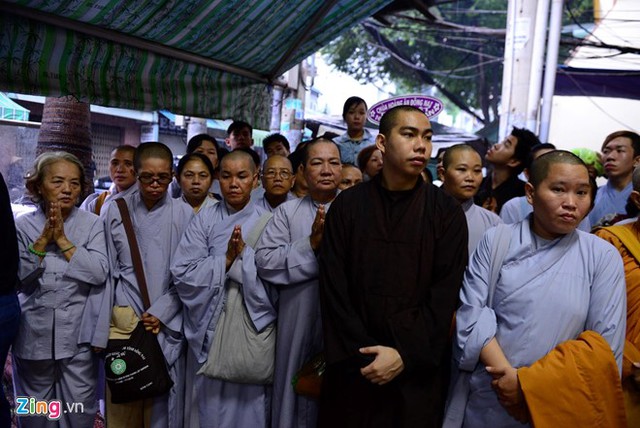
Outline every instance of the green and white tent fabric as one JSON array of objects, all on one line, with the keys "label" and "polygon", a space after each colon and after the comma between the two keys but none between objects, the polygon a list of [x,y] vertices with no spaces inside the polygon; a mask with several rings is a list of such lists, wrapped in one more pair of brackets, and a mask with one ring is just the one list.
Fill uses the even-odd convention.
[{"label": "green and white tent fabric", "polygon": [[249,121],[259,128],[268,128],[272,101],[272,86],[281,74],[338,36],[340,32],[370,16],[388,4],[391,0],[219,0],[64,0],[52,2],[45,0],[5,0],[0,3],[0,90],[49,96],[74,95],[79,99],[93,104],[149,111],[164,109],[187,115],[241,119]]},{"label": "green and white tent fabric", "polygon": [[0,92],[0,119],[8,120],[23,121],[28,121],[30,111],[16,103],[12,100],[4,93]]}]

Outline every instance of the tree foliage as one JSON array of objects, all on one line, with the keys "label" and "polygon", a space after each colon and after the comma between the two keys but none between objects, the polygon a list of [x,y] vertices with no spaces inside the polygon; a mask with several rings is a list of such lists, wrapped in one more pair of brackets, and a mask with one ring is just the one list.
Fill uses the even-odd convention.
[{"label": "tree foliage", "polygon": [[[369,19],[362,24],[351,28],[323,49],[323,53],[329,62],[339,70],[348,73],[362,82],[393,81],[401,93],[427,93],[434,88],[437,95],[457,99],[454,103],[460,108],[474,113],[486,123],[496,119],[501,90],[507,8],[507,0],[459,0],[455,1],[439,2],[437,10],[432,8],[436,19],[427,17],[415,10],[397,12],[384,16],[383,20]],[[588,22],[593,19],[593,0],[574,0],[566,2],[565,23]],[[561,55],[567,56],[569,49],[565,49]]]}]

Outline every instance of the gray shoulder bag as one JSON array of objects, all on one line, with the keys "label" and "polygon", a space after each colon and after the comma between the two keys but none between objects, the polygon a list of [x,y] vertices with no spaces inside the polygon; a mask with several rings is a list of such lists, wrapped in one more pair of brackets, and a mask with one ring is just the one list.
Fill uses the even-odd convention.
[{"label": "gray shoulder bag", "polygon": [[[228,279],[225,285],[226,294],[223,311],[220,315],[212,344],[206,361],[197,373],[213,378],[236,383],[251,384],[272,384],[275,362],[275,353],[276,331],[275,324],[271,324],[260,332],[256,331],[245,305],[242,292],[242,285]],[[265,226],[272,215],[264,214],[257,222],[246,238],[245,244],[254,248]]]}]

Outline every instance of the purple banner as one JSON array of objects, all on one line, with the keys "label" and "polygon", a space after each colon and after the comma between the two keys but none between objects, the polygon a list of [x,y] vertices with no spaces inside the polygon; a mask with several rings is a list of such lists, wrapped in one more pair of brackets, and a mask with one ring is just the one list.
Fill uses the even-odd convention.
[{"label": "purple banner", "polygon": [[394,107],[405,105],[415,107],[423,111],[430,119],[437,116],[443,109],[443,104],[439,99],[430,96],[413,94],[415,95],[405,95],[392,98],[378,102],[370,108],[367,115],[369,121],[377,125],[378,125],[382,116],[389,110]]}]

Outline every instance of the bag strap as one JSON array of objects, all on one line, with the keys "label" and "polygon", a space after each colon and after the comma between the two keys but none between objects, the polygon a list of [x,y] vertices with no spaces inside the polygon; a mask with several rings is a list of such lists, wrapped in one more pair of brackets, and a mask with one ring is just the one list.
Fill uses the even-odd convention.
[{"label": "bag strap", "polygon": [[638,262],[640,262],[640,242],[637,236],[633,232],[633,231],[623,225],[619,225],[615,226],[611,226],[602,228],[608,231],[617,237],[636,260]]},{"label": "bag strap", "polygon": [[499,274],[505,259],[509,247],[511,235],[511,227],[505,224],[498,224],[496,227],[496,232],[494,236],[492,251],[492,259],[488,297],[488,306],[492,307],[493,303],[493,299],[498,280]]},{"label": "bag strap", "polygon": [[141,294],[143,302],[143,306],[145,311],[150,307],[150,300],[142,262],[137,240],[134,232],[129,211],[126,202],[122,197],[115,200],[115,201],[119,209],[129,245],[132,259],[134,267],[134,271]]},{"label": "bag strap", "polygon": [[259,218],[254,226],[247,236],[245,240],[245,244],[250,246],[251,248],[255,248],[255,246],[267,223],[273,216],[273,214],[269,212],[264,214]]},{"label": "bag strap", "polygon": [[109,191],[105,191],[100,194],[96,199],[96,203],[94,211],[96,215],[100,215],[102,207],[103,206],[106,199],[109,195],[110,193]]}]

